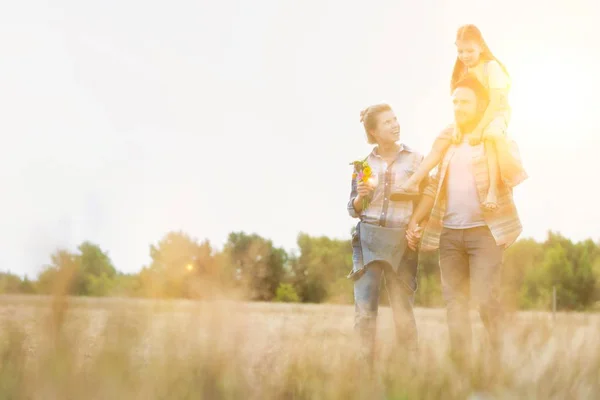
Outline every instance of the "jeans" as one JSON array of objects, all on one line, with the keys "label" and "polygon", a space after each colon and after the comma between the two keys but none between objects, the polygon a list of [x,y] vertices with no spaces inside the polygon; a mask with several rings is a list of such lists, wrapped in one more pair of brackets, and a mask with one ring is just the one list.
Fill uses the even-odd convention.
[{"label": "jeans", "polygon": [[443,293],[447,308],[447,318],[450,337],[451,350],[455,354],[469,358],[472,350],[472,335],[469,314],[469,299],[478,307],[480,316],[489,336],[492,350],[501,350],[501,334],[503,311],[499,297],[500,293],[501,268],[503,259],[503,247],[497,245],[488,226],[466,229],[453,229],[443,228],[440,239],[440,267]]},{"label": "jeans", "polygon": [[373,361],[379,298],[381,283],[383,277],[390,304],[392,309],[396,332],[396,336],[399,344],[404,346],[407,351],[412,353],[416,352],[418,344],[417,330],[413,310],[414,295],[417,288],[417,282],[416,278],[418,263],[418,254],[408,248],[396,273],[387,262],[372,262],[361,276],[354,283],[355,311],[355,329],[361,343],[361,354],[371,366]]}]

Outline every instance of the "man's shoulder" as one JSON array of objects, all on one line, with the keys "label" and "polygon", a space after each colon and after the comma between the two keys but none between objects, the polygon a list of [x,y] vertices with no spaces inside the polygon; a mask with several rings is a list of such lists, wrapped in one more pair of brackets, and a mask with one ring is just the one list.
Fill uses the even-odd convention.
[{"label": "man's shoulder", "polygon": [[438,138],[451,139],[454,132],[455,127],[455,123],[451,123],[441,130],[438,135]]}]

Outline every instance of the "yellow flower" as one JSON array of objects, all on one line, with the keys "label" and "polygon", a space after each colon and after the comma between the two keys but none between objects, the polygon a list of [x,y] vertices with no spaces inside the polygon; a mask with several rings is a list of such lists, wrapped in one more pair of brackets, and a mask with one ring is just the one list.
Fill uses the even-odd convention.
[{"label": "yellow flower", "polygon": [[363,173],[366,178],[370,177],[372,172],[371,167],[367,166],[363,169]]},{"label": "yellow flower", "polygon": [[352,174],[352,179],[356,179],[357,178],[357,174],[355,173]]}]

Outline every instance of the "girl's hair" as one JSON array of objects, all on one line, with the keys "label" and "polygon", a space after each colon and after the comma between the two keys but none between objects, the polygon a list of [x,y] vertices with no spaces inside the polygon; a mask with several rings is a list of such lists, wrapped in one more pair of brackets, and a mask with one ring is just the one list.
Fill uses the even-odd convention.
[{"label": "girl's hair", "polygon": [[367,140],[369,144],[375,144],[377,143],[375,139],[370,132],[372,130],[377,128],[377,118],[380,114],[384,112],[391,111],[391,107],[387,104],[383,103],[384,104],[379,104],[368,107],[360,112],[360,120],[364,127],[367,136]]},{"label": "girl's hair", "polygon": [[[474,25],[468,24],[460,27],[457,32],[456,41],[461,40],[473,41],[479,44],[482,50],[479,60],[488,61],[494,60],[498,63],[507,75],[509,75],[507,69],[492,53],[484,39],[479,29]],[[455,63],[451,80],[451,88],[466,75],[467,68],[461,60],[457,56]]]}]

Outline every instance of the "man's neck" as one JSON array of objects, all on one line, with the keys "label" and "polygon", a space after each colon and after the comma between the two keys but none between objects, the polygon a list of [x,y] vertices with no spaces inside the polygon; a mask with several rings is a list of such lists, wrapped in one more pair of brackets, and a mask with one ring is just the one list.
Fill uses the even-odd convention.
[{"label": "man's neck", "polygon": [[466,123],[465,124],[459,125],[460,132],[464,135],[466,135],[471,134],[476,127],[477,127],[478,121],[474,122]]}]

